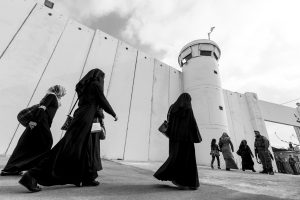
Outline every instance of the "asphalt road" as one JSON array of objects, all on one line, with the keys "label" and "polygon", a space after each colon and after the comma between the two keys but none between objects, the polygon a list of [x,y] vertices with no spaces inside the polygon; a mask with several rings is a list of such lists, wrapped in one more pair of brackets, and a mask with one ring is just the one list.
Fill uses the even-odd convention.
[{"label": "asphalt road", "polygon": [[[117,199],[136,199],[140,200],[159,199],[170,199],[175,200],[190,199],[213,200],[241,200],[277,200],[281,199],[269,196],[250,194],[228,189],[225,187],[206,184],[201,184],[199,189],[195,191],[178,190],[172,183],[159,181],[154,178],[152,171],[142,169],[110,161],[104,160],[103,163],[104,170],[99,173],[98,181],[100,181],[100,185],[96,187],[80,187],[80,188],[70,185],[46,187],[43,187],[42,191],[37,193],[30,193],[22,186],[18,184],[19,177],[0,177],[0,199],[3,200],[9,199],[18,200],[52,199],[51,200],[61,199],[65,200],[70,199],[74,200],[87,199],[95,199],[99,200],[106,199],[112,200]],[[0,167],[2,168],[5,163],[1,163]]]}]

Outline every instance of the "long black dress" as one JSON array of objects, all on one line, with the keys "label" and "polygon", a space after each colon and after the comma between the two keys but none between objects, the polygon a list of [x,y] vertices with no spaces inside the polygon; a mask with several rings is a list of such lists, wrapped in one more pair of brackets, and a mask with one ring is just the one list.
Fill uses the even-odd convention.
[{"label": "long black dress", "polygon": [[237,154],[241,156],[242,160],[242,169],[245,170],[254,170],[254,163],[252,159],[253,155],[251,150],[248,145],[244,146],[246,145],[240,145],[239,150],[238,149]]},{"label": "long black dress", "polygon": [[[94,180],[98,177],[97,171],[99,171],[103,169],[101,160],[100,155],[100,133],[98,132],[94,133],[91,133],[91,137],[89,137],[88,154],[88,168],[85,173],[84,177],[86,182],[90,182]],[[104,118],[103,109],[100,109],[98,108],[95,115],[94,120],[97,119],[98,119],[100,124],[104,129],[105,130],[103,119]]]},{"label": "long black dress", "polygon": [[21,136],[15,148],[6,165],[3,170],[3,172],[7,172],[11,173],[15,172],[19,172],[30,169],[32,167],[38,162],[42,155],[50,150],[52,146],[53,142],[52,135],[50,129],[53,119],[58,108],[58,103],[57,99],[55,95],[51,93],[46,95],[40,103],[42,105],[46,107],[46,111],[40,108],[36,114],[33,121],[37,122],[37,126],[32,129],[27,127]]},{"label": "long black dress", "polygon": [[180,108],[175,111],[171,111],[175,108],[174,103],[170,108],[169,124],[168,127],[167,134],[169,137],[169,157],[165,162],[157,171],[154,175],[154,177],[160,180],[165,181],[175,181],[178,185],[185,186],[193,188],[198,188],[200,184],[199,183],[197,167],[195,155],[194,143],[198,143],[202,141],[191,107],[185,108]]},{"label": "long black dress", "polygon": [[71,184],[79,185],[85,178],[88,167],[88,149],[89,141],[91,136],[90,132],[95,113],[98,106],[104,109],[108,113],[115,117],[116,115],[104,95],[103,90],[96,80],[87,85],[83,92],[79,96],[79,100],[78,107],[74,113],[74,118],[63,138],[56,144],[42,161],[35,167],[29,170],[28,173],[37,180],[38,184],[46,186],[54,185]]}]

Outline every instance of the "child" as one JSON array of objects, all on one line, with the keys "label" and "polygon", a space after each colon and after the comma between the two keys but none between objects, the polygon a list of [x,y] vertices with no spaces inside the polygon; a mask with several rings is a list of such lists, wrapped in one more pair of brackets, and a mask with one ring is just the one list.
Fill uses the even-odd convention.
[{"label": "child", "polygon": [[215,160],[216,157],[217,159],[218,165],[218,169],[222,169],[220,168],[220,164],[219,155],[220,157],[219,151],[220,151],[219,147],[216,143],[216,139],[212,139],[211,144],[211,150],[210,155],[212,156],[211,167],[213,169],[214,169],[213,164]]}]

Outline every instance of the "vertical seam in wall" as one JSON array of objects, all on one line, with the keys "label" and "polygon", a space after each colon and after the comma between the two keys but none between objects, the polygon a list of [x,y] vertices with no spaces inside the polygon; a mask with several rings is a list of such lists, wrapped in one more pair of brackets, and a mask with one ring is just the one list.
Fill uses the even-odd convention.
[{"label": "vertical seam in wall", "polygon": [[119,45],[120,41],[118,40],[115,54],[112,68],[111,70],[111,74],[108,87],[107,89],[106,96],[108,96],[110,90],[112,79],[115,66],[116,59],[118,52]]},{"label": "vertical seam in wall", "polygon": [[170,92],[171,82],[170,84],[171,80],[171,71],[170,66],[168,66],[169,71],[168,75],[169,74],[168,78],[169,76],[168,85],[168,105],[170,108]]},{"label": "vertical seam in wall", "polygon": [[35,8],[36,8],[37,4],[38,3],[36,3],[31,10],[25,19],[22,23],[21,25],[10,41],[9,43],[0,56],[0,60],[1,59],[11,44],[12,42],[18,34],[29,17]]},{"label": "vertical seam in wall", "polygon": [[154,59],[153,66],[153,73],[152,88],[151,104],[150,112],[151,110],[150,115],[150,124],[149,131],[148,146],[148,157],[147,159],[149,162],[150,158],[150,148],[151,138],[152,126],[152,122],[153,106],[153,95],[155,80],[155,66],[157,65],[155,65],[157,61],[155,60],[157,59]]},{"label": "vertical seam in wall", "polygon": [[[59,37],[53,50],[42,73],[40,77],[32,94],[27,105],[25,106],[28,107],[31,102],[32,99],[42,78],[48,66],[53,55],[60,40],[68,23],[66,21],[66,23],[62,32]],[[5,156],[6,155],[12,142],[19,127],[20,123],[18,123],[17,127],[14,132],[9,144],[5,152]]]},{"label": "vertical seam in wall", "polygon": [[[83,74],[84,70],[86,66],[86,63],[88,59],[91,48],[95,37],[96,32],[95,30],[89,47],[89,48],[84,62],[82,70],[80,74],[80,76],[78,82],[79,82]],[[74,101],[76,94],[76,92],[74,92],[74,93],[70,107],[68,112],[70,112],[70,111],[72,107],[72,105]]]},{"label": "vertical seam in wall", "polygon": [[125,154],[127,142],[128,132],[129,123],[131,111],[132,103],[132,99],[134,87],[135,81],[136,71],[138,59],[139,52],[137,51],[135,64],[134,73],[131,92],[130,102],[128,115],[127,124],[125,135],[125,142],[123,152],[123,161],[125,158]]},{"label": "vertical seam in wall", "polygon": [[[84,70],[86,66],[86,65],[89,55],[94,39],[96,34],[96,32],[95,30],[89,47],[84,63],[83,66],[78,82],[79,82],[83,74]],[[73,96],[68,112],[69,114],[73,106],[73,103],[75,99],[76,95],[76,91],[75,91]],[[61,133],[61,137],[59,138],[62,138],[64,132],[62,129]]]}]

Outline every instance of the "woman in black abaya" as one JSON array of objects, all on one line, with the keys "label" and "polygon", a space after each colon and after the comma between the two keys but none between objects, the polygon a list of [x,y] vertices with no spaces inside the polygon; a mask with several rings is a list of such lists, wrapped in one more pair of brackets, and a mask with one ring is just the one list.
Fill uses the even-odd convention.
[{"label": "woman in black abaya", "polygon": [[22,171],[28,170],[36,164],[45,152],[49,151],[51,149],[53,142],[52,134],[50,130],[51,125],[53,119],[60,104],[60,98],[64,96],[66,92],[65,88],[59,85],[56,85],[50,88],[49,88],[47,93],[40,103],[40,106],[36,112],[34,119],[30,122],[21,136],[13,152],[4,168],[1,173],[2,176],[15,175],[21,175]]},{"label": "woman in black abaya", "polygon": [[254,168],[254,163],[252,159],[253,158],[254,158],[253,154],[250,148],[247,144],[247,142],[246,140],[242,140],[238,150],[237,153],[242,159],[242,169],[243,171],[248,170],[253,170],[251,171],[256,172]]},{"label": "woman in black abaya", "polygon": [[164,181],[170,181],[181,189],[197,189],[200,185],[199,183],[197,167],[195,155],[194,143],[200,143],[202,140],[193,112],[191,104],[191,96],[187,93],[182,93],[176,101],[169,109],[168,129],[166,134],[169,138],[169,157],[165,162],[157,171],[154,175],[157,179]]},{"label": "woman in black abaya", "polygon": [[79,100],[78,107],[74,113],[74,117],[70,125],[63,138],[56,144],[42,161],[36,166],[23,175],[19,182],[21,184],[29,190],[33,192],[37,192],[41,190],[37,184],[48,186],[54,185],[73,184],[77,186],[84,185],[84,186],[95,185],[92,183],[86,182],[86,171],[88,168],[88,157],[91,133],[91,128],[97,108],[99,107],[114,117],[116,122],[117,117],[103,93],[104,78],[105,74],[99,69],[93,69],[86,74],[76,85],[76,90]]}]

